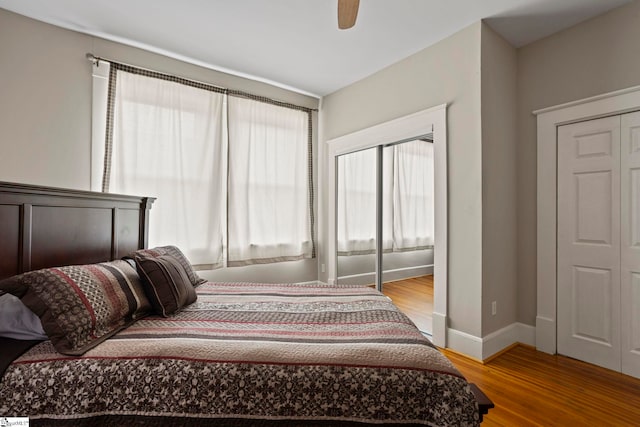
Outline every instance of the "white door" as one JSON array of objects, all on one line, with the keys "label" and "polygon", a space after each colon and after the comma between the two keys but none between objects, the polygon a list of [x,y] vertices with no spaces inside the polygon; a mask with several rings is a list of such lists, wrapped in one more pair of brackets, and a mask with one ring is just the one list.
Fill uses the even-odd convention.
[{"label": "white door", "polygon": [[621,306],[622,372],[640,378],[640,112],[623,115],[621,119]]},{"label": "white door", "polygon": [[611,369],[621,371],[620,321],[620,116],[616,116],[558,127],[558,259],[557,311],[558,353]]}]

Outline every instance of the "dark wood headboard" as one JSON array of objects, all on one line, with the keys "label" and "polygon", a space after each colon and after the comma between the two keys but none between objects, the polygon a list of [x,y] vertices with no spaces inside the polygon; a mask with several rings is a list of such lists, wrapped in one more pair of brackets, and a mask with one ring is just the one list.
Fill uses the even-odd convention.
[{"label": "dark wood headboard", "polygon": [[155,198],[141,197],[73,190],[0,182],[0,280],[23,272],[44,268],[76,264],[87,264],[117,259],[135,250],[148,247],[148,235],[149,211]]}]

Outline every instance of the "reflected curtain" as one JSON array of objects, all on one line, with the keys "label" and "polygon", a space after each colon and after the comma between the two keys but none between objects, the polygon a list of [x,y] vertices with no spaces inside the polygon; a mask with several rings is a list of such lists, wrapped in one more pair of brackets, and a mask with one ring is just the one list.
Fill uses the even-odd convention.
[{"label": "reflected curtain", "polygon": [[434,242],[434,176],[433,143],[420,140],[399,144],[393,146],[393,221],[393,251],[399,251],[425,249],[433,246]]},{"label": "reflected curtain", "polygon": [[[433,143],[422,140],[416,140],[383,148],[383,248],[384,252],[418,250],[432,247],[434,240],[434,196]],[[358,255],[375,253],[376,219],[376,149],[369,149],[338,156],[337,163],[338,178],[337,187],[337,252],[339,256]]]},{"label": "reflected curtain", "polygon": [[375,252],[376,220],[376,149],[368,149],[338,156],[337,161],[337,252],[339,256],[366,254]]}]

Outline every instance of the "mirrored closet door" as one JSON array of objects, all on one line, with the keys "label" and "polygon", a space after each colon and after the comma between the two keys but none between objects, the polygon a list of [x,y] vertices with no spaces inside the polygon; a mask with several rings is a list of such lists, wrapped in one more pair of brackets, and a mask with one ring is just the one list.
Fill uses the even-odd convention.
[{"label": "mirrored closet door", "polygon": [[337,258],[338,282],[342,284],[376,284],[377,210],[377,200],[376,193],[377,173],[376,168],[378,147],[368,149],[345,154],[337,157],[337,189],[336,193],[337,239]]},{"label": "mirrored closet door", "polygon": [[414,322],[423,332],[431,333],[431,316],[433,309],[434,194],[433,144],[432,135],[344,154],[337,157],[336,202],[337,262],[338,284],[362,284],[374,286],[392,299]]}]

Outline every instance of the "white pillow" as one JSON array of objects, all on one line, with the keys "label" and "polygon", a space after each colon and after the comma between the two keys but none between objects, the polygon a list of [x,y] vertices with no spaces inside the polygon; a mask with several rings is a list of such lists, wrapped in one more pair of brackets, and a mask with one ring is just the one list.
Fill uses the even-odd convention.
[{"label": "white pillow", "polygon": [[43,329],[39,317],[23,304],[20,299],[11,294],[5,293],[0,296],[0,336],[3,337],[24,340],[47,340],[48,338]]}]

